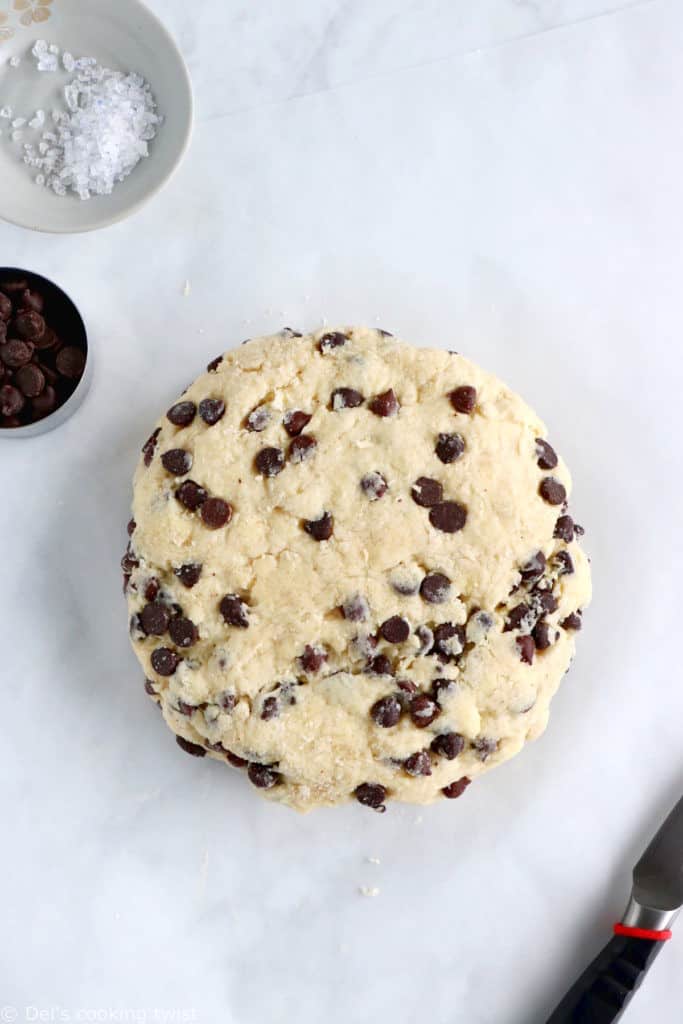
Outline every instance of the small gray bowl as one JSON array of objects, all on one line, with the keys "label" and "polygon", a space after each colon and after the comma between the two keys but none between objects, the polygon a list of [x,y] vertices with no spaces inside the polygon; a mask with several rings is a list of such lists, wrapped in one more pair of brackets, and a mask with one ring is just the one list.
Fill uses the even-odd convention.
[{"label": "small gray bowl", "polygon": [[85,352],[86,360],[84,371],[74,390],[64,403],[42,419],[19,427],[0,427],[0,441],[7,440],[25,439],[48,433],[61,425],[75,413],[82,403],[89,389],[92,377],[92,355],[83,318],[73,300],[55,283],[39,274],[19,268],[11,267],[0,267],[0,283],[8,279],[26,279],[29,288],[39,291],[45,298],[48,307],[57,312],[59,332],[64,334],[75,344]]}]

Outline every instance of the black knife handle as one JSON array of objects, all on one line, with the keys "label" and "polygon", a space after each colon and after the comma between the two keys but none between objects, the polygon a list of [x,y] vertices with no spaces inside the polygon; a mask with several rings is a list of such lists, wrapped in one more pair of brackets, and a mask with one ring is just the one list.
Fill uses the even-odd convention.
[{"label": "black knife handle", "polygon": [[616,934],[575,983],[548,1019],[547,1024],[612,1024],[620,1019],[623,1012],[665,942]]}]

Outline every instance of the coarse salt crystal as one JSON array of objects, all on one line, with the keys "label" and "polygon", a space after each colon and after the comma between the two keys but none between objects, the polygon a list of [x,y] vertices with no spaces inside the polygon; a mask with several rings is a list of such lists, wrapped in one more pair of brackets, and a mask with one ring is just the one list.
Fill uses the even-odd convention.
[{"label": "coarse salt crystal", "polygon": [[8,62],[11,67],[15,68],[19,66],[21,62],[21,58],[18,56],[13,56]]},{"label": "coarse salt crystal", "polygon": [[34,117],[29,121],[29,127],[34,128],[40,128],[44,126],[45,120],[45,114],[43,110],[39,109],[35,113]]},{"label": "coarse salt crystal", "polygon": [[7,119],[12,118],[13,114],[12,108],[8,106],[0,108],[0,118]]},{"label": "coarse salt crystal", "polygon": [[12,128],[20,128],[26,125],[26,119],[21,117],[17,117],[12,122]]}]

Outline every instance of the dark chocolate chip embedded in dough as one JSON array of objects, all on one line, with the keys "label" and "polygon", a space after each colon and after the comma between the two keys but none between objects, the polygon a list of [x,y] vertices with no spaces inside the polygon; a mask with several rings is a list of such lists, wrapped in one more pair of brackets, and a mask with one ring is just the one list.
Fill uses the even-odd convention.
[{"label": "dark chocolate chip embedded in dough", "polygon": [[451,582],[448,577],[440,573],[436,572],[425,576],[420,586],[420,596],[427,602],[433,604],[440,604],[445,602],[449,599],[451,588]]},{"label": "dark chocolate chip embedded in dough", "polygon": [[558,606],[558,601],[550,589],[541,589],[537,587],[532,590],[531,595],[536,606],[544,613],[550,614],[557,610]]},{"label": "dark chocolate chip embedded in dough", "polygon": [[366,598],[359,594],[356,594],[347,599],[342,606],[342,613],[345,619],[349,621],[356,622],[366,621],[369,616],[370,612],[369,606]]},{"label": "dark chocolate chip embedded in dough", "polygon": [[356,408],[361,406],[365,400],[363,394],[355,389],[346,387],[336,388],[331,394],[330,399],[330,406],[333,411],[337,411],[348,408]]},{"label": "dark chocolate chip embedded in dough", "polygon": [[406,773],[414,777],[423,776],[431,776],[432,772],[431,759],[428,751],[424,750],[410,755],[403,763],[403,767]]},{"label": "dark chocolate chip embedded in dough", "polygon": [[171,676],[175,672],[178,665],[182,659],[172,650],[168,648],[162,647],[156,649],[151,656],[151,664],[156,673],[162,676]]},{"label": "dark chocolate chip embedded in dough", "polygon": [[269,789],[279,784],[282,780],[280,773],[268,766],[251,762],[248,766],[248,776],[253,785],[258,788]]},{"label": "dark chocolate chip embedded in dough", "polygon": [[559,516],[554,529],[554,538],[564,540],[567,544],[573,541],[576,528],[571,516],[567,514]]},{"label": "dark chocolate chip embedded in dough", "polygon": [[453,799],[460,797],[465,790],[470,784],[471,780],[465,776],[455,781],[442,789],[443,794],[446,798]]},{"label": "dark chocolate chip embedded in dough", "polygon": [[140,624],[144,633],[149,636],[155,635],[160,636],[164,634],[168,628],[171,616],[168,608],[166,605],[155,603],[149,603],[144,606],[139,615]]},{"label": "dark chocolate chip embedded in dough", "polygon": [[186,480],[175,490],[175,497],[182,505],[190,511],[196,511],[207,501],[207,492],[198,484],[192,480]]},{"label": "dark chocolate chip embedded in dough", "polygon": [[566,490],[563,484],[558,480],[551,476],[543,478],[539,486],[539,493],[544,500],[549,504],[555,506],[563,504],[566,499]]},{"label": "dark chocolate chip embedded in dough", "polygon": [[223,360],[223,355],[219,355],[214,359],[207,365],[207,372],[215,372]]},{"label": "dark chocolate chip embedded in dough", "polygon": [[236,594],[229,594],[222,598],[219,606],[222,617],[227,624],[236,627],[247,628],[249,624],[247,604]]},{"label": "dark chocolate chip embedded in dough", "polygon": [[457,433],[440,433],[435,448],[435,453],[442,463],[446,464],[450,464],[456,461],[461,457],[465,450],[465,442],[462,436]]},{"label": "dark chocolate chip embedded in dough", "polygon": [[168,473],[176,477],[185,475],[191,470],[193,463],[193,458],[192,453],[184,449],[178,448],[168,450],[162,454],[161,459],[162,464]]},{"label": "dark chocolate chip embedded in dough", "polygon": [[381,635],[387,642],[395,644],[406,642],[410,634],[410,626],[407,620],[401,616],[395,615],[386,620],[381,624],[380,629]]},{"label": "dark chocolate chip embedded in dough", "polygon": [[333,534],[334,530],[334,517],[328,512],[323,512],[318,518],[311,520],[303,520],[303,529],[315,540],[320,542],[329,540]]},{"label": "dark chocolate chip embedded in dough", "polygon": [[207,754],[205,748],[188,740],[181,736],[176,736],[176,742],[181,749],[192,756],[197,757],[203,757]]},{"label": "dark chocolate chip embedded in dough", "polygon": [[383,497],[389,488],[386,480],[382,474],[376,471],[372,471],[361,478],[360,485],[363,492],[371,502]]},{"label": "dark chocolate chip embedded in dough", "polygon": [[399,410],[400,405],[392,388],[373,397],[368,404],[370,410],[376,415],[380,417],[389,417],[397,414]]},{"label": "dark chocolate chip embedded in dough", "polygon": [[219,529],[228,524],[232,518],[233,510],[231,505],[222,499],[213,497],[206,499],[201,506],[200,516],[205,526],[210,529]]},{"label": "dark chocolate chip embedded in dough", "polygon": [[302,434],[292,439],[290,443],[288,453],[290,461],[294,464],[299,464],[311,458],[315,453],[317,446],[317,440],[313,435],[307,434]]},{"label": "dark chocolate chip embedded in dough", "polygon": [[532,632],[532,635],[536,650],[542,651],[548,649],[551,645],[550,627],[547,622],[542,620],[537,623]]},{"label": "dark chocolate chip embedded in dough", "polygon": [[465,742],[464,737],[458,733],[451,732],[441,734],[435,737],[430,746],[433,752],[449,760],[453,760],[461,753],[464,748]]},{"label": "dark chocolate chip embedded in dough", "polygon": [[422,507],[431,507],[442,501],[443,495],[443,487],[439,481],[426,477],[419,477],[413,484],[411,488],[411,496],[414,502]]},{"label": "dark chocolate chip embedded in dough", "polygon": [[463,385],[453,390],[449,395],[450,401],[452,406],[456,412],[469,415],[474,411],[477,400],[477,392],[475,388],[469,385]]},{"label": "dark chocolate chip embedded in dough", "polygon": [[260,716],[262,720],[267,721],[280,716],[280,704],[278,698],[274,696],[269,696],[263,701]]},{"label": "dark chocolate chip embedded in dough", "polygon": [[509,612],[502,632],[507,632],[520,629],[524,621],[529,614],[531,610],[528,604],[524,603],[520,603],[512,608]]},{"label": "dark chocolate chip embedded in dough", "polygon": [[174,574],[186,588],[190,589],[195,586],[201,576],[202,568],[202,563],[186,563],[173,569]]},{"label": "dark chocolate chip embedded in dough", "polygon": [[300,659],[301,666],[304,672],[313,674],[319,671],[328,659],[327,651],[319,645],[306,645]]},{"label": "dark chocolate chip embedded in dough", "polygon": [[265,447],[258,452],[255,458],[255,466],[258,473],[267,478],[272,478],[279,474],[283,469],[285,465],[285,458],[284,453],[281,449],[273,447]]},{"label": "dark chocolate chip embedded in dough", "polygon": [[187,648],[193,646],[196,642],[199,636],[197,626],[190,620],[182,616],[178,616],[171,619],[168,627],[170,636],[174,644],[181,648]]},{"label": "dark chocolate chip embedded in dough", "polygon": [[553,558],[553,564],[559,575],[569,575],[574,573],[574,563],[568,550],[559,550]]},{"label": "dark chocolate chip embedded in dough", "polygon": [[387,790],[381,784],[367,783],[363,783],[355,789],[354,794],[358,802],[363,805],[382,812],[386,810],[384,802],[387,795]]},{"label": "dark chocolate chip embedded in dough", "polygon": [[370,716],[377,725],[383,728],[390,728],[394,726],[399,722],[402,712],[402,704],[396,695],[391,695],[380,699],[374,704],[370,710]]},{"label": "dark chocolate chip embedded in dough", "polygon": [[419,728],[424,728],[431,724],[438,716],[441,710],[437,702],[431,697],[423,693],[415,696],[410,703],[410,714],[414,725]]},{"label": "dark chocolate chip embedded in dough", "polygon": [[480,760],[484,761],[493,753],[498,749],[498,741],[489,737],[479,737],[473,741],[472,746],[476,754]]},{"label": "dark chocolate chip embedded in dough", "polygon": [[545,439],[537,438],[535,442],[536,446],[535,450],[537,458],[537,465],[544,470],[550,470],[555,468],[558,463],[558,457],[553,447]]},{"label": "dark chocolate chip embedded in dough", "polygon": [[344,346],[348,339],[346,335],[340,332],[328,332],[319,339],[318,346],[320,352],[325,356],[335,349]]},{"label": "dark chocolate chip embedded in dough", "polygon": [[523,565],[520,571],[523,583],[534,583],[542,577],[546,567],[546,559],[544,553],[539,550],[530,558],[528,562]]},{"label": "dark chocolate chip embedded in dough", "polygon": [[579,631],[582,627],[581,612],[572,612],[560,622],[562,628],[569,631]]},{"label": "dark chocolate chip embedded in dough", "polygon": [[195,403],[191,401],[180,401],[172,406],[167,412],[167,419],[174,425],[180,427],[185,427],[191,424],[195,417],[197,410]]},{"label": "dark chocolate chip embedded in dough", "polygon": [[198,412],[201,418],[208,426],[213,426],[221,420],[225,413],[225,404],[222,399],[206,398],[199,402]]},{"label": "dark chocolate chip embedded in dough", "polygon": [[158,694],[155,683],[148,679],[144,679],[144,686],[145,692],[151,696],[158,696]]},{"label": "dark chocolate chip embedded in dough", "polygon": [[252,432],[262,432],[269,424],[271,420],[271,412],[267,406],[261,405],[252,410],[246,418],[245,425],[248,430]]},{"label": "dark chocolate chip embedded in dough", "polygon": [[312,418],[312,414],[307,413],[301,410],[291,410],[284,415],[283,424],[288,434],[292,437],[298,436],[308,424]]},{"label": "dark chocolate chip embedded in dough", "polygon": [[535,650],[535,645],[534,638],[529,635],[525,635],[516,637],[516,643],[519,651],[520,659],[523,663],[531,665],[533,663]]},{"label": "dark chocolate chip embedded in dough", "polygon": [[142,451],[144,458],[144,463],[148,468],[152,461],[157,445],[158,436],[161,432],[161,428],[157,428],[148,439],[143,446]]},{"label": "dark chocolate chip embedded in dough", "polygon": [[386,655],[378,654],[369,660],[366,666],[366,672],[375,675],[389,676],[394,674],[392,663]]},{"label": "dark chocolate chip embedded in dough", "polygon": [[464,506],[456,502],[450,501],[445,501],[431,507],[429,513],[429,518],[430,522],[434,528],[442,532],[449,533],[454,533],[463,529],[467,520],[467,511]]},{"label": "dark chocolate chip embedded in dough", "polygon": [[127,532],[128,536],[132,536],[135,531],[137,525],[134,519],[131,518],[127,525]]}]

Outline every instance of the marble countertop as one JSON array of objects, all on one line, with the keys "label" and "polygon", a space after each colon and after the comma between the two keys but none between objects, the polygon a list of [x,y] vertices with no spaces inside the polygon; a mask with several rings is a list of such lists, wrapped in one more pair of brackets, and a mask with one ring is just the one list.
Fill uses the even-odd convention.
[{"label": "marble countertop", "polygon": [[[681,670],[668,648],[680,633],[682,466],[676,436],[683,426],[681,341],[683,6],[678,0],[372,0],[301,0],[288,5],[237,0],[153,0],[185,52],[196,88],[197,124],[191,151],[171,185],[133,219],[89,237],[45,237],[1,225],[2,263],[29,267],[56,279],[74,296],[87,321],[96,357],[94,385],[80,412],[56,433],[30,441],[1,441],[3,704],[7,731],[0,748],[0,815],[3,871],[0,1006],[18,1007],[18,1020],[182,1020],[210,1024],[390,1024],[538,1024],[605,939],[628,896],[630,869],[652,831],[683,789]],[[136,455],[154,417],[220,348],[283,326],[310,328],[328,322],[379,324],[417,343],[455,347],[503,377],[538,409],[575,474],[575,505],[593,559],[595,596],[574,667],[561,689],[547,734],[502,770],[490,773],[459,802],[374,816],[355,806],[305,817],[258,800],[236,773],[182,756],[143,695],[139,671],[128,645],[119,569]],[[625,1018],[635,1024],[682,1016],[683,933],[665,948]]]}]

